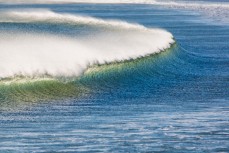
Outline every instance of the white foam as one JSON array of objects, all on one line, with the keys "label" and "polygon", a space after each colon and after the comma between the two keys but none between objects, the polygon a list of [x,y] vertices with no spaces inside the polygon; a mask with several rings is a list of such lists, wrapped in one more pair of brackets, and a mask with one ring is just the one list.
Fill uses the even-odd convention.
[{"label": "white foam", "polygon": [[34,76],[46,75],[57,76],[77,76],[86,70],[88,66],[97,63],[103,64],[107,62],[111,62],[132,59],[149,54],[153,54],[170,47],[170,44],[174,42],[173,37],[169,32],[159,29],[150,29],[140,25],[127,23],[120,21],[110,21],[89,17],[77,16],[65,14],[58,14],[50,11],[46,11],[21,11],[5,12],[0,15],[0,22],[24,22],[22,23],[35,22],[66,23],[74,25],[83,24],[106,28],[106,30],[95,35],[91,35],[87,37],[81,37],[73,38],[60,36],[56,36],[48,34],[40,34],[34,33],[24,34],[19,32],[14,34],[2,32],[0,35],[0,78],[14,77],[15,75]]},{"label": "white foam", "polygon": [[66,23],[75,25],[82,24],[101,26],[112,27],[124,29],[148,30],[150,30],[141,25],[135,24],[131,24],[123,21],[107,20],[98,19],[93,17],[84,16],[80,16],[68,14],[59,14],[46,9],[42,9],[34,11],[26,9],[28,10],[24,11],[26,10],[16,11],[11,11],[1,12],[0,17],[0,21],[1,23],[6,22],[10,22],[15,23],[15,22],[19,23],[39,22],[58,23]]},{"label": "white foam", "polygon": [[229,3],[224,2],[226,3],[206,2],[197,2],[191,1],[187,2],[178,1],[180,2],[174,1],[160,1],[158,0],[152,3],[153,4],[164,6],[168,8],[177,9],[183,9],[190,10],[201,13],[204,17],[217,22],[229,24]]}]

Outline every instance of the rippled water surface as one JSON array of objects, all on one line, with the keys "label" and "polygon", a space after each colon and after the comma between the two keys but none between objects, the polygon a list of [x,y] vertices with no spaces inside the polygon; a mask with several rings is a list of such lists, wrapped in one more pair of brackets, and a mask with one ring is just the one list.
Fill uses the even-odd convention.
[{"label": "rippled water surface", "polygon": [[[176,41],[175,45],[165,52],[130,62],[101,66],[91,74],[82,76],[75,84],[82,86],[83,93],[78,96],[66,96],[57,100],[53,99],[40,102],[23,101],[19,102],[4,101],[0,102],[0,152],[103,152],[181,152],[213,152],[224,153],[229,152],[229,46],[229,27],[226,23],[219,24],[213,19],[204,21],[201,13],[186,9],[173,9],[159,6],[149,5],[94,4],[18,5],[6,5],[0,4],[1,10],[9,9],[34,8],[47,8],[56,12],[78,14],[107,19],[117,19],[141,24],[147,27],[161,27],[172,33]],[[0,24],[0,30],[15,29],[23,30],[29,28],[38,31],[42,30],[52,33],[59,33],[67,35],[83,34],[79,31],[84,31],[85,27],[78,28],[75,32],[70,25],[64,32],[60,27],[49,27],[45,24],[24,26],[26,25]],[[19,87],[12,91],[23,94],[23,90]],[[89,27],[87,32],[94,31],[93,27]],[[61,84],[58,90],[64,89]],[[2,89],[0,97],[4,97]]]}]

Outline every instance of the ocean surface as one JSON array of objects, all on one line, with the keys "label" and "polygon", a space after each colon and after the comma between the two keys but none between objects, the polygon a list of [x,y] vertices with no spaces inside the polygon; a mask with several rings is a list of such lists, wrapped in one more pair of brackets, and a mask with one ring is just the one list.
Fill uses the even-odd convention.
[{"label": "ocean surface", "polygon": [[157,1],[153,4],[147,3],[108,4],[80,3],[41,3],[35,4],[0,2],[0,153],[22,152],[125,152],[202,153],[229,153],[229,5],[228,0],[207,0],[203,1],[193,0],[191,1]]}]

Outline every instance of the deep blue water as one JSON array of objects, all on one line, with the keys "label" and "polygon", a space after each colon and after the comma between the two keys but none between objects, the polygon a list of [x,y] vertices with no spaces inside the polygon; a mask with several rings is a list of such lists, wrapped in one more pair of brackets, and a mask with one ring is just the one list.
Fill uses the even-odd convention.
[{"label": "deep blue water", "polygon": [[[123,71],[112,71],[88,78],[82,78],[80,82],[91,89],[90,93],[80,98],[30,104],[24,106],[13,111],[7,110],[0,111],[0,152],[117,152],[196,152],[213,152],[224,153],[229,152],[229,46],[229,26],[225,24],[215,24],[213,20],[203,22],[201,13],[188,10],[176,10],[150,5],[138,5],[104,4],[100,5],[92,4],[64,4],[60,5],[2,5],[0,9],[13,8],[48,8],[56,12],[63,12],[86,15],[106,19],[118,19],[141,24],[147,27],[158,27],[166,29],[172,33],[178,44],[167,53],[163,53],[146,60],[144,64],[136,64],[135,68],[127,66]],[[72,34],[54,27],[50,31],[54,33]],[[1,30],[11,25],[0,25]],[[11,24],[12,28],[16,26]]]}]

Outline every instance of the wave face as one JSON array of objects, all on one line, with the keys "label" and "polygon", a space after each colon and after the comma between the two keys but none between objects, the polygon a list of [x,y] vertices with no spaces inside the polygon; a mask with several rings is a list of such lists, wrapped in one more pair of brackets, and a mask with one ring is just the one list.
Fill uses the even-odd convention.
[{"label": "wave face", "polygon": [[16,76],[43,76],[45,75],[57,77],[65,76],[68,77],[79,76],[83,72],[91,65],[134,59],[139,57],[160,52],[160,51],[170,47],[170,44],[174,42],[173,37],[169,32],[159,29],[151,29],[140,25],[127,23],[120,21],[107,21],[90,17],[78,16],[66,14],[60,14],[47,10],[37,11],[20,11],[2,12],[0,22],[3,23],[21,23],[25,24],[34,23],[44,23],[52,25],[66,24],[77,27],[77,26],[82,25],[92,26],[105,30],[101,30],[94,35],[78,37],[71,37],[49,34],[40,34],[32,32],[23,33],[21,32],[7,33],[2,30],[0,37],[1,58],[0,65],[0,78],[8,78]]}]

